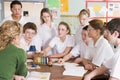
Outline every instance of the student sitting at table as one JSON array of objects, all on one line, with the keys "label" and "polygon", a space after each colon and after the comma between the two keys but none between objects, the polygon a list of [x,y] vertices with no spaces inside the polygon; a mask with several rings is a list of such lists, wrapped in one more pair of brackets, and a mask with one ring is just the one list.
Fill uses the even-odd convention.
[{"label": "student sitting at table", "polygon": [[0,27],[0,80],[25,80],[25,78],[27,74],[27,69],[25,64],[26,60],[26,54],[24,50],[18,47],[20,47],[20,39],[21,29],[21,25],[18,23],[14,21],[5,21]]},{"label": "student sitting at table", "polygon": [[[23,35],[21,39],[21,47],[27,52],[27,56],[28,58],[32,58],[34,54],[34,52],[40,52],[41,50],[41,45],[42,43],[40,39],[37,35],[37,28],[35,24],[31,22],[26,23],[23,27]],[[35,49],[34,49],[33,53],[28,53],[31,51],[30,48],[32,46],[34,46]]]},{"label": "student sitting at table", "polygon": [[[44,54],[47,55],[49,55],[51,57],[63,57],[68,54],[74,45],[74,40],[70,34],[70,29],[69,25],[65,22],[60,22],[58,26],[58,36],[54,37],[50,42],[48,47],[44,50]],[[56,53],[48,54],[47,54],[51,49],[52,48],[54,47],[56,51],[54,52]]]},{"label": "student sitting at table", "polygon": [[92,38],[90,42],[90,45],[88,49],[89,50],[89,54],[83,59],[83,64],[85,68],[85,69],[90,70],[94,70],[95,68],[100,66],[106,61],[112,57],[114,53],[110,45],[107,40],[103,37],[104,30],[103,26],[104,24],[101,20],[93,19],[95,20],[91,20],[89,23],[88,29],[88,33],[89,37],[90,37]]},{"label": "student sitting at table", "polygon": [[84,80],[91,80],[93,77],[104,73],[108,70],[110,70],[111,74],[110,72],[110,76],[109,80],[120,80],[120,67],[119,69],[120,65],[120,18],[116,18],[114,19],[113,19],[109,22],[107,23],[106,27],[105,36],[110,43],[113,44],[114,44],[115,48],[116,47],[114,51],[114,53],[115,53],[113,57],[107,61],[100,67],[96,69],[87,75],[85,76]]},{"label": "student sitting at table", "polygon": [[[69,54],[63,57],[63,59],[59,59],[58,62],[61,63],[62,63],[70,59],[70,58],[77,57],[79,58],[77,58],[75,59],[75,63],[79,63],[82,62],[82,57],[83,59],[86,55],[87,56],[88,51],[87,53],[88,49],[87,51],[88,47],[88,46],[90,39],[88,36],[88,30],[87,32],[88,25],[86,26],[82,29],[82,34],[81,32],[82,36],[82,41],[81,39],[80,44],[78,44],[73,48]],[[78,57],[79,55],[80,57]]]}]

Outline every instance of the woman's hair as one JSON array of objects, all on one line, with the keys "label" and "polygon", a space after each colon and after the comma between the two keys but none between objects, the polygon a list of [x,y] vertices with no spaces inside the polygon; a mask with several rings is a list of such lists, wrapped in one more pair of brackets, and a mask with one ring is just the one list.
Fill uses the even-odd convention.
[{"label": "woman's hair", "polygon": [[82,29],[87,31],[88,27],[88,25],[86,25],[86,26],[82,28]]},{"label": "woman's hair", "polygon": [[23,33],[25,33],[26,29],[31,29],[35,31],[36,34],[37,32],[37,28],[35,24],[31,22],[26,23],[23,27]]},{"label": "woman's hair", "polygon": [[100,35],[103,35],[104,31],[104,24],[102,20],[101,20],[96,19],[92,20],[89,22],[90,26],[94,28],[96,30],[100,30]]},{"label": "woman's hair", "polygon": [[4,49],[4,48],[12,42],[15,37],[15,36],[20,35],[21,31],[21,25],[18,23],[17,22],[8,20],[9,21],[5,21],[0,27],[0,50]]},{"label": "woman's hair", "polygon": [[63,22],[60,22],[58,26],[63,25],[64,25],[69,32],[67,33],[70,34],[71,34],[71,30],[68,24],[67,23],[62,21]]},{"label": "woman's hair", "polygon": [[16,0],[15,0],[11,2],[10,7],[12,9],[14,4],[15,6],[16,4],[21,6],[22,9],[22,5],[20,1]]},{"label": "woman's hair", "polygon": [[45,22],[43,18],[42,19],[43,13],[48,13],[50,16],[52,22],[52,16],[50,11],[49,8],[43,8],[41,11],[40,16],[41,24],[45,23]]},{"label": "woman's hair", "polygon": [[78,17],[79,17],[83,15],[88,15],[88,17],[90,17],[90,13],[89,9],[83,9],[79,12]]},{"label": "woman's hair", "polygon": [[111,34],[113,34],[116,30],[119,34],[118,38],[120,38],[120,18],[115,18],[113,19],[106,24],[105,28],[109,30]]}]

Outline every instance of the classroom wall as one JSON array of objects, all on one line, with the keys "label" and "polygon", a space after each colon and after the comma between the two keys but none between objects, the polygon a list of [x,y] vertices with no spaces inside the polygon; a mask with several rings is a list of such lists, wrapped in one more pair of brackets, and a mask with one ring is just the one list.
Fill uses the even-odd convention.
[{"label": "classroom wall", "polygon": [[77,16],[79,14],[80,10],[81,10],[86,7],[85,4],[86,4],[86,0],[68,0],[69,2],[69,8],[68,12],[60,12],[61,16],[61,21],[64,21],[68,23],[71,29],[71,33],[74,34],[75,34],[76,30],[76,27],[80,25],[79,20]]}]

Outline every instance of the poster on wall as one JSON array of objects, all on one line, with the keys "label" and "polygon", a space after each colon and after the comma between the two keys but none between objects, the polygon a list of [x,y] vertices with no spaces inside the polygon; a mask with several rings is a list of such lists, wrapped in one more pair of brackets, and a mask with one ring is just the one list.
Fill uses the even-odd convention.
[{"label": "poster on wall", "polygon": [[106,17],[106,11],[107,13],[106,4],[105,2],[98,2],[100,3],[96,2],[89,2],[88,4],[88,8],[90,11],[90,17]]},{"label": "poster on wall", "polygon": [[120,17],[118,16],[120,16],[120,3],[114,2],[110,3],[112,2],[108,3],[108,16]]},{"label": "poster on wall", "polygon": [[69,9],[68,4],[68,0],[60,0],[60,12],[68,12]]},{"label": "poster on wall", "polygon": [[60,7],[60,0],[47,0],[47,4],[48,8],[53,9],[59,9]]}]

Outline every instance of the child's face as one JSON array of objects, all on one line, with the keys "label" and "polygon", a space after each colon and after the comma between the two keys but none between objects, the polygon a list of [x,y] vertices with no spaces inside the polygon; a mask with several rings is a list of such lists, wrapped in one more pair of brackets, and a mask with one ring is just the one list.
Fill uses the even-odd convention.
[{"label": "child's face", "polygon": [[79,19],[81,26],[84,26],[88,24],[88,19],[89,21],[88,15],[81,15],[79,18]]},{"label": "child's face", "polygon": [[11,10],[11,11],[13,15],[13,16],[18,17],[22,16],[21,15],[22,10],[21,5],[16,4],[14,5],[13,6]]},{"label": "child's face", "polygon": [[61,24],[61,25],[58,26],[58,31],[59,37],[65,37],[68,33],[69,32],[66,27],[66,26]]},{"label": "child's face", "polygon": [[101,33],[97,33],[99,32],[93,28],[93,27],[89,25],[88,28],[88,35],[90,38],[94,38],[99,34]]},{"label": "child's face", "polygon": [[45,22],[46,23],[47,23],[51,22],[51,18],[49,13],[45,12],[44,12],[42,16],[42,17]]},{"label": "child's face", "polygon": [[35,35],[36,34],[35,30],[31,29],[26,29],[24,35],[25,33],[25,39],[29,41],[31,41]]},{"label": "child's face", "polygon": [[86,30],[82,30],[82,34],[81,32],[82,36],[82,40],[85,42],[87,42],[89,38],[88,35],[88,31]]},{"label": "child's face", "polygon": [[108,41],[110,43],[114,44],[115,40],[117,37],[114,32],[112,35],[109,30],[105,30],[104,32],[104,36]]}]

